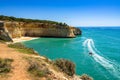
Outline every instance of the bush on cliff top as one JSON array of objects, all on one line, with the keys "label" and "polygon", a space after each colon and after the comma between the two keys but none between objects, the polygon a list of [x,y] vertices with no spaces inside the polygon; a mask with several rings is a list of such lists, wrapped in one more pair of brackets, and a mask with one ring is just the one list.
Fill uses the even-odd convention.
[{"label": "bush on cliff top", "polygon": [[83,74],[80,78],[83,80],[94,80],[86,74]]},{"label": "bush on cliff top", "polygon": [[33,59],[29,58],[31,59],[28,59],[29,63],[28,72],[34,76],[37,77],[48,77],[49,74],[51,74],[51,72],[45,65],[44,66],[42,62],[39,62],[39,61],[32,58]]},{"label": "bush on cliff top", "polygon": [[37,54],[32,48],[28,48],[23,45],[22,43],[15,43],[13,44],[8,44],[8,47],[14,48],[23,53],[32,54]]},{"label": "bush on cliff top", "polygon": [[17,18],[12,16],[8,16],[0,15],[0,20],[7,21],[12,21],[25,22],[31,23],[32,22],[45,23],[51,24],[55,24],[61,26],[69,26],[65,23],[57,22],[48,20],[44,20],[32,19],[21,18]]},{"label": "bush on cliff top", "polygon": [[0,57],[0,74],[6,73],[10,72],[11,68],[11,62],[13,62],[13,60],[11,59],[7,59],[9,58],[1,59]]},{"label": "bush on cliff top", "polygon": [[62,59],[59,59],[55,60],[54,64],[58,66],[61,70],[70,76],[73,76],[75,73],[75,64],[72,62],[68,60]]}]

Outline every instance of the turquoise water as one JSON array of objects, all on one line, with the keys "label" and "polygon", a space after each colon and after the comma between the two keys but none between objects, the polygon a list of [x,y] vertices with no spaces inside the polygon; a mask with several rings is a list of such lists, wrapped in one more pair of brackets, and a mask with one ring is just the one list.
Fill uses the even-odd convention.
[{"label": "turquoise water", "polygon": [[[119,27],[113,28],[107,28],[103,27],[101,28],[81,28],[83,33],[82,36],[78,36],[75,38],[40,38],[38,39],[25,42],[23,43],[28,47],[33,48],[40,53],[40,55],[46,56],[53,60],[59,58],[63,58],[68,59],[72,61],[76,64],[76,73],[80,75],[84,73],[85,73],[93,77],[94,79],[95,80],[120,80],[120,29]],[[91,52],[94,54],[92,56],[88,53]]]}]

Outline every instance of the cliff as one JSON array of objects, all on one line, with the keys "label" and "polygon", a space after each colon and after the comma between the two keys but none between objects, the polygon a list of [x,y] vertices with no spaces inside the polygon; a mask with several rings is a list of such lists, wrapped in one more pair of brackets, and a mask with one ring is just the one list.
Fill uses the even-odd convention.
[{"label": "cliff", "polygon": [[[81,80],[81,77],[80,76],[76,76],[75,74],[72,76],[67,75],[67,74],[59,69],[59,67],[58,67],[54,64],[52,63],[54,62],[42,56],[40,56],[33,54],[30,55],[22,53],[23,52],[16,51],[16,49],[9,48],[6,44],[1,44],[0,42],[0,46],[2,46],[2,48],[0,48],[0,66],[1,64],[0,69],[0,80]],[[9,51],[9,55],[8,53],[7,51]]]},{"label": "cliff", "polygon": [[76,30],[70,27],[63,27],[61,28],[47,24],[37,23],[32,23],[18,22],[5,22],[5,25],[9,32],[13,38],[17,37],[26,36],[34,37],[32,36],[37,37],[75,37],[75,35],[73,31],[74,31]]},{"label": "cliff", "polygon": [[11,37],[13,38],[25,36],[34,37],[57,37],[68,38],[72,38],[77,36],[75,35],[79,35],[81,34],[81,30],[79,28],[71,27],[64,23],[61,23],[50,21],[43,20],[45,21],[38,20],[34,20],[22,19],[22,20],[19,18],[13,18],[14,19],[15,20],[11,20],[12,18],[10,18],[9,20],[9,17],[5,18],[7,17],[0,17],[0,20],[4,22],[0,23],[2,25],[1,27],[5,28],[8,32]]},{"label": "cliff", "polygon": [[6,26],[5,28],[3,22],[0,22],[0,40],[11,41],[12,41],[12,38],[9,34],[7,28],[6,30]]},{"label": "cliff", "polygon": [[40,23],[33,23],[19,22],[5,22],[5,26],[6,26],[9,32],[13,38],[17,37],[26,36],[34,37],[32,36],[37,37],[69,37],[67,38],[71,37],[75,37],[77,33],[78,34],[81,34],[81,31],[78,29],[71,27],[60,27],[57,25],[46,24]]}]

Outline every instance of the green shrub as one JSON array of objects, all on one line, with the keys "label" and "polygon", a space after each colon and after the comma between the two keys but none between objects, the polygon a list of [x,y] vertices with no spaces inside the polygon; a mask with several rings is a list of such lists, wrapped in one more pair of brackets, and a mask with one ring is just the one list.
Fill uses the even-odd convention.
[{"label": "green shrub", "polygon": [[21,43],[15,43],[13,44],[8,44],[9,47],[14,48],[24,49],[26,47]]},{"label": "green shrub", "polygon": [[83,74],[80,78],[83,80],[94,80],[86,74]]},{"label": "green shrub", "polygon": [[14,48],[23,53],[32,54],[37,54],[32,48],[28,48],[23,45],[22,43],[15,43],[13,44],[8,44],[8,47]]},{"label": "green shrub", "polygon": [[7,41],[0,39],[0,43],[5,43]]},{"label": "green shrub", "polygon": [[5,73],[6,73],[10,72],[11,68],[11,62],[13,62],[13,60],[11,59],[5,58],[7,59],[1,59],[0,57],[0,74]]},{"label": "green shrub", "polygon": [[8,16],[0,15],[0,20],[7,21],[13,21],[24,22],[29,23],[33,22],[47,24],[51,24],[49,25],[54,26],[54,24],[58,26],[65,27],[67,28],[69,26],[65,23],[57,22],[55,21],[45,20],[31,19],[21,18],[17,18],[12,16]]},{"label": "green shrub", "polygon": [[72,62],[68,60],[62,59],[57,59],[56,61],[55,59],[55,63],[54,61],[55,65],[56,65],[64,72],[70,76],[73,76],[75,73],[75,64]]},{"label": "green shrub", "polygon": [[5,38],[5,36],[4,38],[1,34],[0,37],[0,42],[3,43],[7,42],[7,40]]}]

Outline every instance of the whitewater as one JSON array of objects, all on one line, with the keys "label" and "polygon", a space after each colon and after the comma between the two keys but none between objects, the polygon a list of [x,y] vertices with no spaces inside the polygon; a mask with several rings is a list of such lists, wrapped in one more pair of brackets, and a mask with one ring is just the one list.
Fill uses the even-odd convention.
[{"label": "whitewater", "polygon": [[120,65],[115,63],[116,62],[112,62],[112,60],[104,58],[103,56],[99,55],[100,53],[100,51],[98,51],[94,44],[94,43],[93,39],[87,39],[83,42],[83,46],[87,49],[85,50],[89,50],[87,51],[92,53],[92,56],[91,57],[98,63],[111,73],[113,75],[119,79],[120,79]]}]

